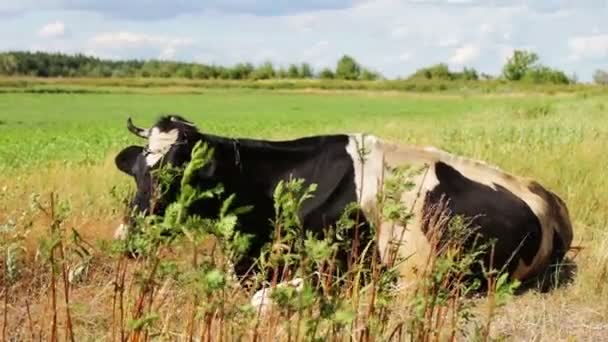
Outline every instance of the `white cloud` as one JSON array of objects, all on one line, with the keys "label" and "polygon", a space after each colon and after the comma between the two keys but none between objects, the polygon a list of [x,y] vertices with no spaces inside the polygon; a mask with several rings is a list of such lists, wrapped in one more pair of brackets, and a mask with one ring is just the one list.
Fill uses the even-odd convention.
[{"label": "white cloud", "polygon": [[390,32],[390,36],[395,39],[400,39],[405,37],[410,33],[410,29],[406,26],[401,26],[397,27]]},{"label": "white cloud", "polygon": [[159,36],[129,32],[124,31],[122,32],[102,33],[95,36],[90,41],[95,45],[103,47],[120,48],[124,47],[137,46],[185,46],[193,44],[193,40],[190,38]]},{"label": "white cloud", "polygon": [[304,59],[312,59],[317,58],[321,56],[326,52],[327,52],[329,46],[329,42],[325,40],[321,40],[313,45],[312,47],[308,48],[303,51],[303,55]]},{"label": "white cloud", "polygon": [[481,33],[486,34],[491,34],[495,32],[495,27],[491,24],[487,23],[483,23],[480,27],[480,29]]},{"label": "white cloud", "polygon": [[399,61],[403,62],[407,62],[411,60],[412,58],[412,53],[408,52],[403,52],[405,53],[400,54],[398,58]]},{"label": "white cloud", "polygon": [[101,55],[122,56],[123,58],[132,57],[133,53],[138,54],[144,53],[151,57],[163,59],[179,59],[179,48],[191,47],[195,44],[194,40],[188,37],[175,37],[163,35],[152,35],[123,31],[121,32],[113,32],[101,33],[96,35],[90,39],[87,45],[89,51],[98,51]]},{"label": "white cloud", "polygon": [[66,35],[66,28],[64,22],[60,21],[55,21],[47,24],[38,30],[38,35],[43,38],[58,38],[62,37]]},{"label": "white cloud", "polygon": [[476,0],[446,0],[447,3],[454,4],[471,4]]},{"label": "white cloud", "polygon": [[594,34],[596,35],[584,36],[579,36],[569,39],[568,44],[571,51],[570,60],[577,61],[584,59],[603,59],[608,57],[608,34]]},{"label": "white cloud", "polygon": [[480,47],[476,45],[471,44],[467,44],[455,50],[454,54],[450,57],[449,62],[450,63],[458,66],[462,66],[466,64],[470,63],[476,60],[480,55]]},{"label": "white cloud", "polygon": [[164,48],[163,48],[159,56],[162,59],[168,60],[175,59],[177,52],[176,48],[172,46],[168,46]]},{"label": "white cloud", "polygon": [[442,47],[452,47],[456,46],[460,43],[459,39],[455,38],[451,38],[445,37],[443,38],[441,38],[437,44],[437,46]]}]

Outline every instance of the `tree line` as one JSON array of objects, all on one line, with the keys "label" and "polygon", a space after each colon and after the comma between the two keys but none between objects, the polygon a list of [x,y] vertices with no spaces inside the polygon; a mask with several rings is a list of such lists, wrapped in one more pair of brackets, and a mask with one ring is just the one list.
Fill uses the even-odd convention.
[{"label": "tree line", "polygon": [[29,52],[17,51],[13,52],[0,53],[0,75],[10,76],[59,77],[136,77],[204,79],[212,79],[241,80],[250,79],[257,80],[281,78],[298,79],[326,78],[352,80],[375,80],[381,78],[380,74],[363,67],[351,57],[346,55],[339,60],[334,70],[327,68],[315,73],[309,63],[292,64],[285,68],[276,66],[269,61],[256,66],[251,63],[241,63],[231,66],[211,65],[199,63],[189,63],[160,60],[107,60],[81,54],[70,55],[61,53]]},{"label": "tree line", "polygon": [[[0,54],[0,75],[7,76],[58,77],[92,77],[115,78],[136,77],[239,80],[292,79],[380,80],[384,78],[380,73],[363,66],[349,55],[343,55],[337,62],[334,68],[325,68],[315,71],[309,63],[292,64],[286,67],[277,66],[268,61],[258,65],[250,63],[239,63],[232,66],[213,65],[198,63],[189,63],[161,60],[109,60],[81,54],[71,55],[60,53],[14,51]],[[473,68],[464,67],[461,71],[450,70],[447,64],[441,63],[419,69],[405,79],[412,80],[430,80],[453,81],[457,80],[474,81],[500,78],[511,81],[523,81],[537,83],[568,84],[577,82],[576,76],[567,76],[563,71],[540,64],[538,54],[524,50],[515,50],[503,67],[501,75],[496,76],[480,73]],[[597,84],[608,84],[608,73],[598,69],[593,76]]]}]

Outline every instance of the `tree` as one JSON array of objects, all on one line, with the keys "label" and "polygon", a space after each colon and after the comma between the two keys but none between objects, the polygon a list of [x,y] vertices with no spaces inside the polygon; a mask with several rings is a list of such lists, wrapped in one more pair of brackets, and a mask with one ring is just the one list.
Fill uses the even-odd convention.
[{"label": "tree", "polygon": [[275,77],[278,78],[288,78],[288,70],[287,70],[282,67],[279,68],[279,69],[275,71]]},{"label": "tree", "polygon": [[319,74],[319,78],[324,79],[333,79],[335,78],[335,74],[334,73],[331,69],[327,68],[323,68]]},{"label": "tree", "polygon": [[293,79],[300,78],[300,73],[298,67],[294,64],[292,64],[288,67],[287,74],[288,77]]},{"label": "tree", "polygon": [[465,80],[478,80],[479,78],[477,71],[473,68],[470,68],[464,67],[462,73],[462,78]]},{"label": "tree", "polygon": [[177,69],[176,74],[176,76],[180,78],[183,78],[192,79],[193,77],[192,69],[188,66],[186,65],[182,65]]},{"label": "tree", "polygon": [[270,61],[266,61],[268,62],[265,62],[261,65],[255,70],[254,71],[251,76],[254,80],[265,79],[270,79],[275,77],[276,73],[273,65]]},{"label": "tree", "polygon": [[521,80],[526,74],[530,69],[534,68],[538,60],[538,56],[536,53],[523,50],[515,50],[512,56],[508,59],[506,63],[503,67],[503,77],[508,80],[515,81]]},{"label": "tree", "polygon": [[347,55],[343,55],[337,63],[336,71],[334,76],[339,79],[354,80],[360,78],[361,68],[357,62],[351,57]]},{"label": "tree", "polygon": [[0,74],[7,75],[12,75],[17,73],[17,67],[18,69],[17,60],[14,55],[10,54],[3,54],[1,55],[0,56]]},{"label": "tree", "polygon": [[603,85],[608,85],[608,72],[600,69],[598,69],[594,72],[593,77],[593,79],[596,84]]},{"label": "tree", "polygon": [[311,66],[307,63],[302,63],[300,67],[299,74],[301,78],[312,78],[313,76],[313,71]]},{"label": "tree", "polygon": [[254,66],[250,63],[240,63],[232,67],[230,72],[231,74],[231,78],[234,79],[245,79],[249,78],[251,74],[254,70]]},{"label": "tree", "polygon": [[196,79],[208,79],[210,76],[209,68],[208,67],[204,67],[196,64],[191,67],[191,73],[193,78]]}]

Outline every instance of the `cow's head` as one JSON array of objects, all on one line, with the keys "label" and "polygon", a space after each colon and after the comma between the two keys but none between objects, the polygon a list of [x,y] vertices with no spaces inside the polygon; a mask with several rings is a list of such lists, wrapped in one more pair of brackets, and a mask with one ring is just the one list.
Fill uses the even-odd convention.
[{"label": "cow's head", "polygon": [[[163,215],[166,206],[174,200],[179,186],[179,177],[175,177],[162,192],[162,197],[154,198],[159,192],[155,191],[159,185],[154,174],[161,166],[169,164],[173,167],[180,168],[190,160],[192,148],[202,136],[192,123],[177,115],[164,116],[153,126],[147,129],[136,127],[129,118],[127,124],[128,130],[139,137],[146,139],[147,143],[144,147],[132,145],[125,148],[115,156],[115,163],[119,170],[133,177],[137,187],[135,195],[131,201],[130,208],[130,213],[148,215],[152,212],[157,215]],[[130,217],[128,222],[122,223],[115,233],[115,238],[123,238],[129,226],[133,223]]]}]

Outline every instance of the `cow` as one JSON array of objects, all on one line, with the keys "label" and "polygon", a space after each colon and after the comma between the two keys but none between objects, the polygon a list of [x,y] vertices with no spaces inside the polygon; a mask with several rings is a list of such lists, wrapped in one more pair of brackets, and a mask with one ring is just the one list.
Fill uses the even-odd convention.
[{"label": "cow", "polygon": [[[303,203],[299,215],[304,228],[318,233],[325,227],[336,223],[349,203],[359,203],[357,215],[364,223],[379,215],[379,193],[382,189],[382,182],[403,165],[421,168],[424,172],[413,173],[408,181],[413,184],[402,192],[399,199],[404,206],[411,209],[411,217],[406,226],[387,221],[379,222],[377,236],[361,234],[362,244],[372,238],[381,260],[388,263],[390,246],[397,246],[397,253],[404,258],[398,265],[398,274],[405,280],[420,271],[431,252],[429,233],[429,212],[441,206],[446,217],[465,217],[481,236],[494,242],[491,261],[493,266],[506,269],[513,279],[524,281],[545,272],[550,264],[563,259],[572,242],[573,234],[568,208],[561,198],[534,180],[516,176],[483,162],[455,155],[438,148],[393,143],[370,134],[336,134],[311,136],[279,141],[224,137],[201,132],[195,124],[178,115],[164,115],[150,128],[138,128],[128,118],[127,129],[148,142],[146,146],[128,146],[117,154],[115,162],[118,169],[134,178],[137,189],[131,204],[136,211],[146,214],[150,209],[151,171],[165,162],[180,167],[189,162],[194,145],[201,141],[214,149],[213,157],[197,175],[195,186],[212,187],[221,182],[228,194],[235,194],[239,205],[252,205],[253,210],[240,216],[238,229],[254,236],[247,254],[235,267],[236,274],[241,275],[251,269],[263,246],[270,241],[273,227],[270,220],[274,217],[273,192],[277,184],[292,177],[318,185],[314,196]],[[219,199],[205,201],[192,207],[192,212],[204,216],[217,214],[221,203]],[[160,216],[168,204],[175,199],[175,191],[168,191],[155,206],[155,213]],[[117,230],[117,236],[123,236],[130,223],[125,221]]]}]

